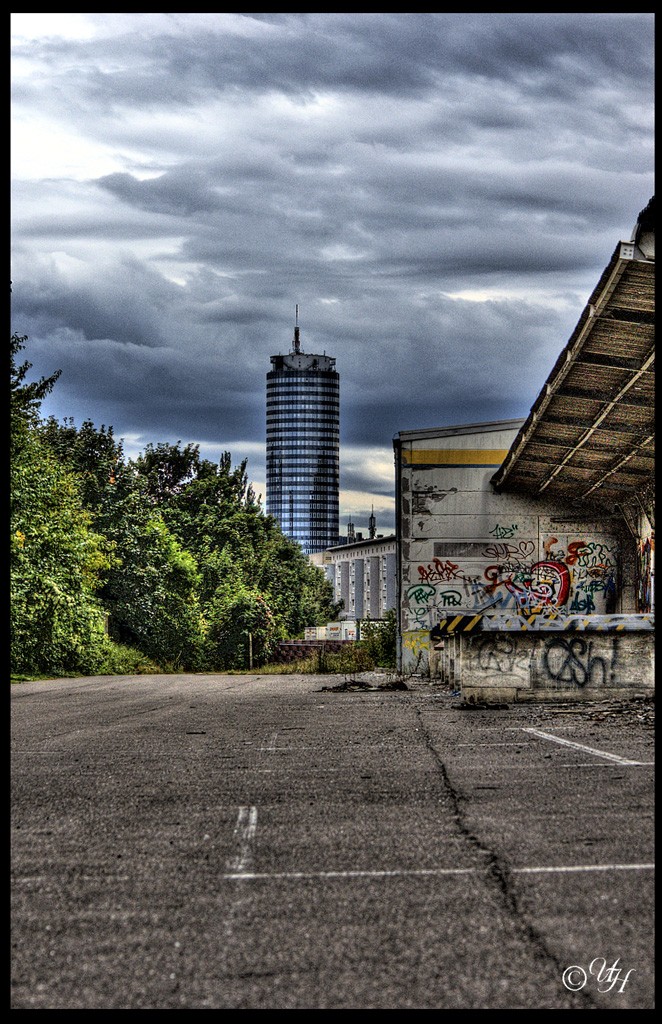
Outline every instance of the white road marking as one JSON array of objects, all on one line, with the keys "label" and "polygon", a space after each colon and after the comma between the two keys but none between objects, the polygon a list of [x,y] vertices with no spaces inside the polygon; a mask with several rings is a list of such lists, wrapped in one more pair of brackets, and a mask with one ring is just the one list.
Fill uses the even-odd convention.
[{"label": "white road marking", "polygon": [[274,752],[276,748],[276,740],[279,732],[274,732],[271,737],[266,744],[260,747],[260,751],[265,751]]},{"label": "white road marking", "polygon": [[[284,872],[260,873],[254,872],[228,873],[223,876],[226,880],[284,880],[338,878],[379,878],[441,876],[456,875],[471,875],[483,873],[485,869],[471,868],[436,868],[438,869],[362,870],[304,872]],[[510,868],[510,874],[578,873],[585,872],[628,871],[645,871],[654,870],[655,865],[651,863],[635,863],[631,864],[581,865]]]},{"label": "white road marking", "polygon": [[520,746],[529,745],[529,741],[502,741],[498,742],[489,742],[467,743],[460,743],[456,745],[459,747],[488,746],[512,746],[510,745]]},{"label": "white road marking", "polygon": [[228,866],[234,873],[243,874],[252,865],[253,857],[253,841],[255,836],[257,821],[257,807],[249,807],[240,807],[237,823],[234,830],[234,837],[239,846],[239,853],[230,862]]},{"label": "white road marking", "polygon": [[[486,869],[470,868],[437,868],[439,869],[361,870],[307,872],[266,872],[262,873],[243,871],[227,872],[222,877],[227,880],[283,880],[335,878],[383,878],[467,875],[482,873]],[[542,874],[623,871],[652,871],[655,867],[655,863],[634,863],[626,864],[573,865],[549,866],[532,866],[509,869],[511,874]],[[20,875],[12,878],[12,883],[22,883],[43,882],[46,876],[40,875]],[[131,877],[126,875],[103,876],[108,881],[125,881]],[[98,875],[83,875],[82,879],[98,881]]]},{"label": "white road marking", "polygon": [[[610,762],[602,763],[598,762],[586,763],[581,763],[574,762],[570,763],[555,763],[554,768],[580,768],[585,767],[590,768],[603,769],[621,767],[647,766],[654,765],[656,762]],[[499,763],[499,770],[530,771],[530,766],[524,759],[517,762]],[[483,774],[485,770],[485,764],[476,764],[463,767],[463,772],[477,772]]]},{"label": "white road marking", "polygon": [[[555,767],[582,768],[597,768],[604,769],[609,767],[613,768],[616,764],[611,763],[603,764],[594,762],[592,763],[564,763],[555,765]],[[648,762],[626,762],[627,766],[652,766],[656,763],[653,760]]]},{"label": "white road marking", "polygon": [[[237,856],[228,860],[227,867],[234,874],[223,876],[236,878],[251,877],[246,873],[253,863],[253,841],[255,836],[257,821],[257,807],[241,806],[239,810],[238,818],[234,831],[234,838],[240,848]],[[221,973],[226,975],[231,973],[231,965],[230,958],[234,947],[235,925],[242,921],[249,895],[239,889],[234,889],[222,924],[225,940],[222,944],[220,962]]]},{"label": "white road marking", "polygon": [[557,743],[566,746],[586,752],[618,763],[624,765],[641,765],[642,762],[624,758],[618,755],[601,751],[591,747],[550,734],[534,728],[523,728],[523,731]]},{"label": "white road marking", "polygon": [[222,876],[227,879],[247,879],[251,880],[272,879],[303,879],[326,878],[388,877],[453,875],[472,874],[477,873],[475,868],[441,868],[439,869],[386,870],[355,870],[306,872],[240,873],[229,873]]},{"label": "white road marking", "polygon": [[531,874],[546,873],[598,872],[613,871],[627,871],[654,870],[655,865],[652,863],[644,863],[636,864],[579,865],[571,866],[527,867],[511,869],[511,873]]}]

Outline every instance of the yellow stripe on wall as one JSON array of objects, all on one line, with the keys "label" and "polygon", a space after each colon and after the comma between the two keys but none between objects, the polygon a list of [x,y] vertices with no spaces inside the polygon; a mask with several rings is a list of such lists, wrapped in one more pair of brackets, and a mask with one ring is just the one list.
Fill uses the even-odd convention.
[{"label": "yellow stripe on wall", "polygon": [[423,464],[432,465],[501,465],[510,449],[440,449],[407,451],[402,449],[402,460],[404,464],[417,465]]}]

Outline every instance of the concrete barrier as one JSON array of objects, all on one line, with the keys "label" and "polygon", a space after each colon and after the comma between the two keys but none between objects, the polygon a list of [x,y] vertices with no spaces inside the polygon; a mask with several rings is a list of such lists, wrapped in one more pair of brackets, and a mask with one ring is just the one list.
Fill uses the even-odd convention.
[{"label": "concrete barrier", "polygon": [[519,629],[489,629],[461,638],[459,679],[463,698],[468,701],[497,701],[573,699],[598,699],[654,692],[654,636],[651,617],[640,617],[639,627],[631,622],[626,629],[616,616],[602,618],[611,619],[614,628],[595,622],[584,628],[524,630],[520,622]]},{"label": "concrete barrier", "polygon": [[557,614],[523,616],[497,613],[479,616],[459,615],[431,631],[426,642],[430,677],[461,691],[465,699],[475,701],[553,700],[559,698],[596,699],[636,694],[651,695],[655,688],[655,663],[654,615],[650,614],[577,616]]}]

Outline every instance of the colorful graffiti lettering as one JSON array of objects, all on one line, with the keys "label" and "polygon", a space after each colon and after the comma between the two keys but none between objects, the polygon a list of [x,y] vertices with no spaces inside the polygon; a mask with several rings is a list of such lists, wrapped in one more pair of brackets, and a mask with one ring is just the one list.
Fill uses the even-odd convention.
[{"label": "colorful graffiti lettering", "polygon": [[453,589],[440,590],[427,584],[418,584],[409,588],[407,592],[407,599],[413,614],[416,627],[429,629],[443,614],[443,609],[451,607],[461,607],[463,603],[463,595],[461,591]]},{"label": "colorful graffiti lettering", "polygon": [[518,606],[523,610],[532,611],[538,608],[551,607],[558,607],[566,603],[570,587],[570,575],[567,567],[564,563],[549,561],[534,562],[528,573],[521,572],[503,576],[500,565],[488,566],[483,574],[493,588],[502,585],[514,596]]},{"label": "colorful graffiti lettering", "polygon": [[595,612],[595,603],[591,594],[586,592],[582,597],[581,592],[577,591],[574,596],[569,608],[570,612],[592,613]]},{"label": "colorful graffiti lettering", "polygon": [[418,605],[427,604],[436,594],[436,588],[431,586],[421,585],[417,585],[409,588],[407,592],[407,597],[409,601]]},{"label": "colorful graffiti lettering", "polygon": [[576,541],[568,544],[568,552],[565,558],[566,565],[574,565],[587,548],[586,541]]},{"label": "colorful graffiti lettering", "polygon": [[557,537],[551,536],[544,542],[543,547],[546,560],[555,561],[562,561],[571,566],[576,564],[581,558],[590,555],[590,549],[585,540],[579,541],[573,541],[567,544],[567,553],[562,549],[555,549],[553,546],[559,542]]},{"label": "colorful graffiti lettering", "polygon": [[419,565],[418,570],[421,581],[428,582],[433,582],[448,581],[456,578],[460,575],[458,565],[447,560],[443,564],[439,558],[436,558],[426,567]]},{"label": "colorful graffiti lettering", "polygon": [[585,543],[577,553],[578,557],[577,560],[579,564],[586,567],[613,568],[615,564],[611,556],[612,549],[606,545],[598,542]]},{"label": "colorful graffiti lettering", "polygon": [[[517,522],[511,524],[497,523],[489,531],[496,540],[468,544],[472,550],[479,549],[480,572],[476,573],[476,555],[466,555],[470,560],[465,568],[462,562],[436,556],[430,563],[417,565],[418,581],[406,592],[411,629],[432,628],[450,612],[512,612],[526,619],[534,615],[556,617],[561,610],[576,615],[603,615],[615,612],[617,594],[616,579],[617,551],[608,538],[573,539],[569,536],[548,535],[542,544],[546,557],[534,562],[539,543],[533,539],[515,540],[505,538],[505,533],[519,529]],[[652,555],[642,544],[639,607],[644,610],[650,610],[651,584],[648,569]]]},{"label": "colorful graffiti lettering", "polygon": [[412,652],[415,656],[419,656],[424,652],[428,651],[430,646],[429,635],[425,633],[417,632],[408,632],[403,635],[403,643],[406,649]]}]

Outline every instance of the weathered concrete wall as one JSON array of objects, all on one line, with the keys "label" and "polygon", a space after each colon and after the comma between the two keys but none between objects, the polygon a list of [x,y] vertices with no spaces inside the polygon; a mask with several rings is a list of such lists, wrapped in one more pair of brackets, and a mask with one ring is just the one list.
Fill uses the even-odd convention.
[{"label": "weathered concrete wall", "polygon": [[[407,672],[429,672],[430,631],[450,610],[473,609],[483,603],[487,609],[501,598],[500,594],[480,594],[491,581],[481,581],[477,563],[484,561],[483,549],[493,542],[509,538],[513,533],[513,510],[522,511],[521,503],[508,496],[492,495],[489,479],[504,459],[522,421],[508,423],[400,435],[398,475],[400,552],[399,576],[400,594],[399,611],[402,671]],[[475,547],[476,542],[482,545],[480,553]],[[500,527],[500,516],[506,527]]]},{"label": "weathered concrete wall", "polygon": [[654,690],[654,635],[653,631],[619,632],[615,630],[602,632],[485,632],[462,638],[461,673],[461,688],[464,699],[470,702],[477,701],[544,699],[596,699],[627,693],[645,693]]},{"label": "weathered concrete wall", "polygon": [[[641,535],[639,545],[620,515],[556,506],[547,499],[494,492],[489,481],[515,438],[520,421],[502,421],[495,423],[400,434],[399,451],[400,552],[399,575],[400,669],[405,673],[426,673],[464,688],[496,687],[497,672],[486,683],[484,666],[470,652],[500,647],[517,650],[506,688],[539,694],[562,690],[568,673],[566,690],[590,692],[598,685],[605,689],[652,684],[652,637],[634,638],[630,644],[617,640],[618,660],[606,655],[614,647],[610,638],[575,638],[572,633],[585,627],[576,623],[587,617],[595,621],[616,615],[629,616],[653,607],[652,591],[654,538]],[[568,662],[550,685],[548,649],[559,654],[563,641],[548,637],[464,639],[459,647],[451,638],[460,630],[484,630],[567,631]],[[621,620],[613,628],[621,632],[639,628],[636,621]],[[581,656],[586,655],[586,684],[579,684]],[[627,665],[635,670],[632,685],[625,680]]]}]

